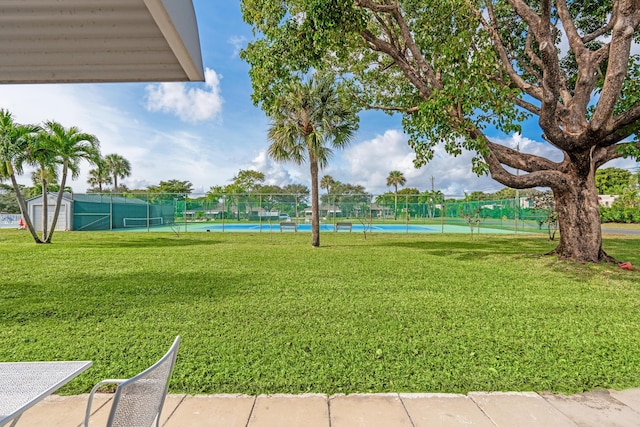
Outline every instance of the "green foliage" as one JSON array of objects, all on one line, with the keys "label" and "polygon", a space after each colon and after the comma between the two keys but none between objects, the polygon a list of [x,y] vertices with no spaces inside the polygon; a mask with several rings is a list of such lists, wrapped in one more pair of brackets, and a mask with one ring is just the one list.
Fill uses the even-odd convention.
[{"label": "green foliage", "polygon": [[610,168],[597,169],[595,176],[596,186],[598,190],[598,194],[619,195],[630,188],[633,176],[631,172],[627,170],[618,168],[610,167]]},{"label": "green foliage", "polygon": [[264,173],[258,171],[252,170],[240,170],[237,175],[233,177],[233,181],[231,185],[228,189],[232,191],[229,192],[253,192],[257,190],[261,184],[265,179]]},{"label": "green foliage", "polygon": [[[20,210],[19,206],[14,189],[11,185],[4,184],[0,184],[0,212],[7,213],[19,214]],[[28,190],[21,186],[21,190],[23,194],[23,198],[28,198]]]},{"label": "green foliage", "polygon": [[[575,392],[596,388],[640,387],[640,291],[637,272],[626,272],[612,265],[559,264],[554,258],[537,256],[553,248],[546,238],[479,235],[473,242],[465,235],[392,235],[326,234],[323,248],[311,248],[306,234],[238,234],[182,233],[177,237],[168,233],[58,233],[59,245],[32,245],[23,231],[0,231],[0,256],[4,260],[0,294],[0,361],[58,360],[93,360],[93,367],[70,383],[62,393],[86,393],[100,379],[131,376],[158,359],[176,334],[183,338],[170,388],[173,393],[258,393],[453,392],[505,390]],[[619,258],[640,265],[636,238],[605,239],[605,248]],[[36,265],[53,265],[57,268],[32,268]]]},{"label": "green foliage", "polygon": [[123,178],[127,177],[131,175],[131,164],[127,159],[120,155],[115,153],[104,156],[104,164],[111,174],[113,180],[114,188],[114,192],[116,193],[125,191],[123,187],[118,185],[118,178]]},{"label": "green foliage", "polygon": [[640,223],[640,208],[636,207],[613,206],[611,207],[600,207],[601,219],[601,223],[627,223],[629,224],[634,223]]},{"label": "green foliage", "polygon": [[156,186],[149,186],[147,190],[150,193],[157,194],[162,193],[185,194],[191,194],[193,190],[193,184],[189,181],[182,181],[173,179],[166,181],[162,181]]}]

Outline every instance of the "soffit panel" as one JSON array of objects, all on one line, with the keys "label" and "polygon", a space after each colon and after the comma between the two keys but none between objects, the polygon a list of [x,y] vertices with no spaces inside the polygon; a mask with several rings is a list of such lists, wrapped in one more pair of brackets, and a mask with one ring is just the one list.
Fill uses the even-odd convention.
[{"label": "soffit panel", "polygon": [[[107,81],[172,81],[203,80],[201,60],[198,47],[198,58],[192,59],[192,52],[176,52],[182,45],[172,40],[173,50],[143,0],[0,0],[0,83],[100,82]],[[197,33],[194,15],[193,28],[180,29]],[[175,0],[191,6],[191,0]],[[190,61],[195,63],[185,67],[185,63]]]}]

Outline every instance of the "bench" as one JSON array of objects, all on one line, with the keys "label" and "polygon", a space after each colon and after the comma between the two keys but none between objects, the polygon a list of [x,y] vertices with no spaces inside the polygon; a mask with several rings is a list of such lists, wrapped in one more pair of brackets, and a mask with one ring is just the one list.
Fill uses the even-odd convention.
[{"label": "bench", "polygon": [[337,222],[335,225],[335,230],[338,231],[342,230],[352,232],[352,223],[350,222]]},{"label": "bench", "polygon": [[280,232],[284,231],[282,230],[290,229],[296,232],[297,232],[297,224],[294,222],[281,222],[280,225]]}]

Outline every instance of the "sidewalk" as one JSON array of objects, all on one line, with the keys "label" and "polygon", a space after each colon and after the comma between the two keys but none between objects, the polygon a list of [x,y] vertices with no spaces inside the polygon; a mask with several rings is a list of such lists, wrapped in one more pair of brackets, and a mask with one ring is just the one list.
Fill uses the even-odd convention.
[{"label": "sidewalk", "polygon": [[[379,427],[470,426],[491,427],[538,426],[553,427],[557,426],[630,427],[640,426],[640,388],[621,391],[601,390],[568,396],[545,393],[471,393],[467,395],[451,394],[365,394],[328,396],[319,394],[295,395],[263,395],[257,396],[235,395],[169,395],[163,408],[161,426],[170,427],[317,427]],[[51,396],[25,413],[16,427],[78,427],[82,425],[88,395],[71,396]],[[97,395],[90,426],[105,426],[112,395]]]}]

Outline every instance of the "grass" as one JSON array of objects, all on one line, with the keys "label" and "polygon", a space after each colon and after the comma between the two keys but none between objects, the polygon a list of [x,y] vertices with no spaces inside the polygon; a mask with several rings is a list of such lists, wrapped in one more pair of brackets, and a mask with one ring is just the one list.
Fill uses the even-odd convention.
[{"label": "grass", "polygon": [[[309,233],[190,233],[177,236],[166,233],[56,233],[53,245],[35,245],[25,232],[1,231],[0,236],[0,361],[90,359],[95,365],[63,389],[64,394],[87,392],[99,379],[132,376],[159,358],[179,333],[183,339],[170,388],[172,392],[209,393],[467,392],[477,390],[546,390],[569,393],[601,387],[621,389],[640,386],[640,275],[609,265],[586,265],[562,262],[541,255],[555,245],[543,237],[507,236],[427,235],[355,234],[322,234],[322,248],[311,248]],[[605,240],[605,250],[620,259],[640,266],[637,236],[617,236]]]}]

